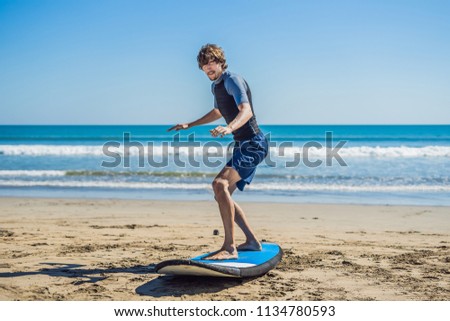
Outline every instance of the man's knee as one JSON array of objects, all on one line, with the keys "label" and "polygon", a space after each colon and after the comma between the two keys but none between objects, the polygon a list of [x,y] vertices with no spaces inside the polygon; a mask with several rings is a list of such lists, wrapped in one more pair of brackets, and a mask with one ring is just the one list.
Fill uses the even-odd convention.
[{"label": "man's knee", "polygon": [[228,191],[229,184],[228,180],[221,178],[216,178],[212,183],[212,185],[215,196],[216,197],[225,192]]}]

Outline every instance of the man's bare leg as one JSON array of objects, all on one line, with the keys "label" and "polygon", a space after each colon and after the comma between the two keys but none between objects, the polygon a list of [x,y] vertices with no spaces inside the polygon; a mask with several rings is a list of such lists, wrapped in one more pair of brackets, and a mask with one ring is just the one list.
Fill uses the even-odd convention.
[{"label": "man's bare leg", "polygon": [[240,179],[240,177],[236,170],[230,167],[225,167],[216,177],[213,182],[213,188],[216,200],[218,204],[225,232],[225,236],[224,243],[220,250],[210,255],[207,259],[212,260],[220,260],[233,259],[238,257],[238,254],[235,243],[234,234],[235,206],[231,196],[230,189],[232,192],[236,188],[236,184]]},{"label": "man's bare leg", "polygon": [[234,202],[235,210],[235,221],[237,225],[241,228],[244,233],[246,237],[246,241],[243,243],[237,246],[237,250],[248,251],[261,251],[261,244],[257,239],[246,218],[244,212],[236,202]]},{"label": "man's bare leg", "polygon": [[[238,173],[233,168],[225,167],[217,176],[213,183],[215,198],[218,203],[225,231],[225,237],[224,244],[221,249],[215,252],[208,257],[208,259],[215,259],[219,260],[237,258],[237,250],[257,251],[261,251],[261,244],[257,239],[247,220],[243,210],[240,207],[231,197],[233,193],[237,188],[236,183],[241,179]],[[236,248],[234,238],[234,229],[233,221],[243,230],[247,240]]]}]

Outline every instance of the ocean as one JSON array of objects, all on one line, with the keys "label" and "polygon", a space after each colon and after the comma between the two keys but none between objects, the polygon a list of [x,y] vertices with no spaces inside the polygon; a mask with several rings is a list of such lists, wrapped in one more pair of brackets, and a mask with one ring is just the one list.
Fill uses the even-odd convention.
[{"label": "ocean", "polygon": [[[208,131],[216,126],[201,126],[178,132],[167,132],[168,125],[137,126],[133,125],[95,126],[5,126],[0,126],[0,197],[32,197],[107,198],[182,200],[213,200],[211,181],[226,163],[232,143],[232,137],[212,138]],[[261,127],[270,142],[270,155],[258,168],[253,182],[242,192],[238,191],[234,194],[237,200],[271,202],[419,205],[450,206],[450,125],[266,125]]]}]

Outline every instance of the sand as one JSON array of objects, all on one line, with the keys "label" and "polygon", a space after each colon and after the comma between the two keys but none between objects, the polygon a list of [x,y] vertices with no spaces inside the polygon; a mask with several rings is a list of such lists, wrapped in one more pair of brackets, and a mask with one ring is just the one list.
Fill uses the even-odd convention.
[{"label": "sand", "polygon": [[[277,300],[450,300],[450,207],[371,206],[270,203],[245,203],[241,204],[260,239],[278,243],[284,249],[284,257],[278,267],[261,277],[243,280],[229,279],[160,276],[154,273],[155,264],[165,259],[187,258],[219,248],[222,243],[223,230],[215,201],[208,202],[116,200],[0,198],[0,300]],[[236,240],[243,241],[243,235],[239,230]],[[215,228],[220,234],[212,235]]]}]

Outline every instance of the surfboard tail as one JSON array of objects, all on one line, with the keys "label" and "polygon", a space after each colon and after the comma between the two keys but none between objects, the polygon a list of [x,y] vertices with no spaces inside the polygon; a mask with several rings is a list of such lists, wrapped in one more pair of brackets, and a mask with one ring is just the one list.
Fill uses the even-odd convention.
[{"label": "surfboard tail", "polygon": [[239,259],[218,261],[212,260],[204,260],[201,258],[206,256],[205,254],[189,260],[180,260],[180,259],[164,261],[156,265],[155,272],[160,274],[177,275],[211,276],[218,277],[227,277],[240,278],[257,277],[263,275],[272,269],[276,267],[281,260],[283,255],[283,251],[279,245],[271,243],[262,243],[263,251],[251,251],[239,252]]}]

